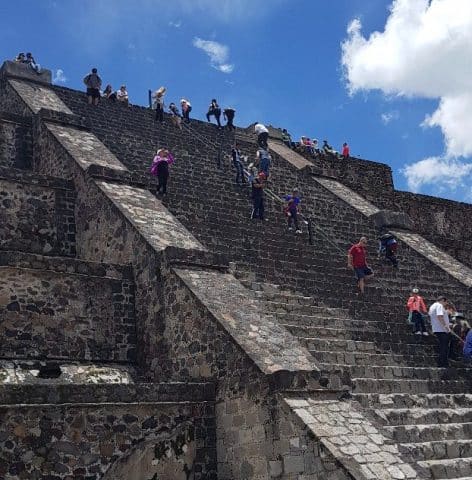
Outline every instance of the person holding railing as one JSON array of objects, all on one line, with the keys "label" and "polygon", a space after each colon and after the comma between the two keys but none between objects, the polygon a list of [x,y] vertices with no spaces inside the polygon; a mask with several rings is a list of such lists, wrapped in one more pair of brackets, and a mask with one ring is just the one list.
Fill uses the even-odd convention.
[{"label": "person holding railing", "polygon": [[419,294],[418,288],[413,288],[411,296],[408,298],[407,305],[408,310],[411,316],[411,320],[414,324],[415,334],[419,335],[423,335],[428,336],[428,331],[427,333],[423,315],[427,315],[427,309],[423,299]]},{"label": "person holding railing", "polygon": [[237,185],[243,185],[245,182],[244,170],[243,165],[241,159],[241,153],[236,143],[233,146],[231,153],[232,161],[234,168],[235,166],[236,172],[236,177],[235,181]]},{"label": "person holding railing", "polygon": [[300,204],[301,200],[297,189],[293,189],[291,196],[290,194],[285,196],[284,199],[286,203],[284,210],[287,216],[288,231],[292,231],[294,225],[296,234],[303,233],[299,226],[298,219],[298,215],[300,211]]}]

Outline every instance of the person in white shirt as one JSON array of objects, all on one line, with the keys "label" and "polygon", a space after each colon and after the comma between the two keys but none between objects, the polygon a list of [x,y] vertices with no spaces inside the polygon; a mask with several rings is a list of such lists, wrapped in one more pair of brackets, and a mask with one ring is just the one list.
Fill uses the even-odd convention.
[{"label": "person in white shirt", "polygon": [[435,303],[431,305],[428,312],[431,320],[432,330],[439,342],[439,353],[438,366],[441,368],[449,368],[448,358],[450,346],[450,331],[449,316],[446,308],[447,300],[445,296],[440,296]]},{"label": "person in white shirt", "polygon": [[128,95],[128,93],[125,85],[122,85],[118,91],[117,89],[116,96],[118,101],[122,102],[126,105],[128,105],[129,100]]},{"label": "person in white shirt", "polygon": [[258,122],[256,122],[254,129],[254,130],[257,135],[257,139],[258,145],[262,148],[266,150],[268,149],[268,143],[269,132],[267,128],[262,124]]}]

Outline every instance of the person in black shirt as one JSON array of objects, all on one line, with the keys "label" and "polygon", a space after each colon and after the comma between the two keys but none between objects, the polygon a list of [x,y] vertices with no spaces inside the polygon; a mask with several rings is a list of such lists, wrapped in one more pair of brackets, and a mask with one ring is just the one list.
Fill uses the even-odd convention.
[{"label": "person in black shirt", "polygon": [[212,99],[209,109],[206,115],[207,121],[210,122],[210,116],[214,116],[217,122],[219,128],[220,127],[221,127],[220,119],[221,113],[221,109],[218,104],[216,100],[217,99]]},{"label": "person in black shirt", "polygon": [[251,219],[259,218],[260,220],[264,220],[264,194],[263,190],[265,185],[265,174],[262,172],[260,172],[257,177],[254,178],[251,185],[252,189],[253,208],[251,216]]},{"label": "person in black shirt", "polygon": [[233,165],[235,167],[236,171],[236,177],[235,181],[238,185],[242,185],[245,181],[243,166],[240,155],[241,155],[240,152],[237,147],[237,146],[236,142],[233,147],[231,152]]},{"label": "person in black shirt", "polygon": [[230,130],[235,128],[233,124],[233,122],[235,114],[235,110],[232,108],[225,108],[223,112],[224,119],[227,121],[226,127]]}]

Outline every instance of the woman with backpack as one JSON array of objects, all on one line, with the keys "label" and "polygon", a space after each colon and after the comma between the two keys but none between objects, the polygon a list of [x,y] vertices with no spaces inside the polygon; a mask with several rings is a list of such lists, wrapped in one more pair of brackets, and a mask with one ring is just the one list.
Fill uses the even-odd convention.
[{"label": "woman with backpack", "polygon": [[162,148],[157,150],[156,155],[153,160],[150,170],[151,175],[157,176],[158,180],[157,193],[161,193],[160,192],[162,188],[162,194],[167,194],[167,183],[169,175],[169,165],[174,164],[174,159],[171,153],[166,148]]}]

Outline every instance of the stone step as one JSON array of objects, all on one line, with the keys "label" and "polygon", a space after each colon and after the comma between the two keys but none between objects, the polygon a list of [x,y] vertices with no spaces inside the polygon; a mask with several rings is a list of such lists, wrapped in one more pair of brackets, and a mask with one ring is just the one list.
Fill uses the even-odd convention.
[{"label": "stone step", "polygon": [[357,393],[353,395],[355,400],[360,402],[365,408],[384,408],[388,409],[399,408],[449,408],[453,409],[458,408],[469,408],[472,404],[472,394],[465,393],[453,394],[434,394],[430,393],[424,394],[412,394],[414,395],[399,393],[387,394],[365,393]]},{"label": "stone step", "polygon": [[[318,363],[318,367],[323,371],[332,373],[341,372],[346,376],[353,378],[358,378],[379,379],[384,381],[391,380],[426,380],[439,381],[443,380],[445,374],[444,369],[435,367],[418,367],[396,366],[355,365],[337,364]],[[448,372],[448,380],[456,379],[459,380],[465,376],[469,376],[472,370],[455,370]]]},{"label": "stone step", "polygon": [[373,378],[351,378],[353,386],[354,393],[384,393],[382,394],[397,393],[417,394],[426,393],[461,393],[471,391],[471,384],[470,380],[421,380],[417,379],[399,380],[388,380]]},{"label": "stone step", "polygon": [[427,424],[460,423],[472,423],[472,404],[470,408],[457,408],[453,409],[443,408],[414,408],[392,409],[379,409],[375,410],[376,414],[390,425]]},{"label": "stone step", "polygon": [[399,331],[389,332],[372,330],[367,328],[363,329],[360,321],[355,329],[341,328],[335,328],[311,325],[311,326],[290,325],[285,323],[286,327],[292,334],[302,338],[331,338],[341,340],[341,339],[359,341],[372,341],[378,343],[401,344],[408,343],[418,345],[419,349],[424,345],[436,345],[437,341],[432,335],[424,336],[415,335],[411,332],[407,331]]},{"label": "stone step", "polygon": [[313,351],[352,352],[378,353],[383,354],[388,353],[412,355],[418,355],[420,351],[424,355],[429,355],[433,356],[437,353],[435,346],[421,343],[394,343],[350,340],[330,338],[329,339],[309,338],[300,338],[300,341],[305,345],[308,350]]},{"label": "stone step", "polygon": [[289,325],[304,327],[317,327],[341,329],[353,330],[357,330],[361,329],[365,331],[374,332],[392,332],[403,331],[408,334],[412,331],[411,326],[404,321],[396,323],[384,321],[366,320],[362,318],[357,319],[341,313],[339,314],[335,311],[346,311],[342,309],[333,309],[333,314],[324,314],[308,315],[293,313],[276,313],[275,316],[280,322]]},{"label": "stone step", "polygon": [[456,439],[452,440],[448,440],[414,443],[399,443],[399,449],[402,454],[407,456],[410,461],[435,460],[472,457],[472,442],[469,438],[465,440]]},{"label": "stone step", "polygon": [[420,468],[431,473],[432,478],[437,479],[456,479],[472,475],[472,457],[468,457],[466,458],[457,458],[451,459],[431,460],[421,461],[417,463]]},{"label": "stone step", "polygon": [[404,443],[430,442],[433,441],[446,440],[469,439],[472,441],[472,423],[461,423],[437,424],[425,424],[390,426],[384,426],[385,431],[389,433],[397,442]]},{"label": "stone step", "polygon": [[318,362],[336,364],[361,365],[394,366],[415,366],[428,367],[436,362],[437,358],[429,355],[404,355],[388,353],[382,354],[373,353],[351,352],[311,351],[311,353]]}]

